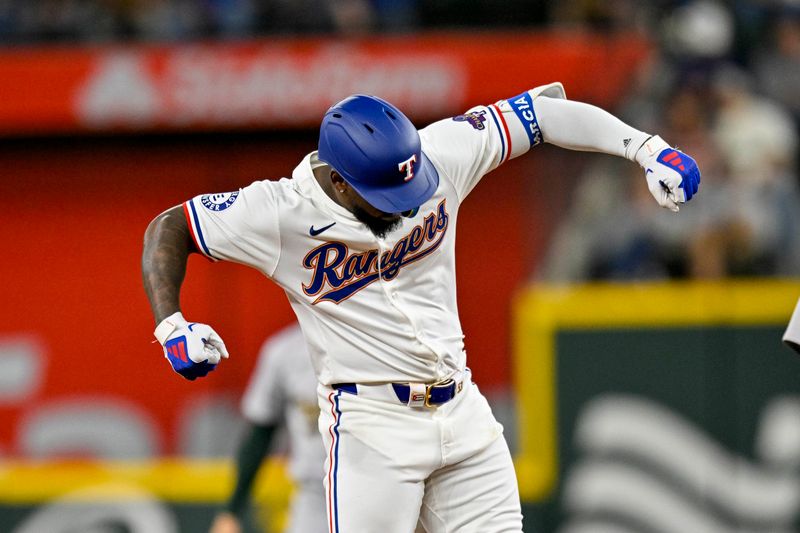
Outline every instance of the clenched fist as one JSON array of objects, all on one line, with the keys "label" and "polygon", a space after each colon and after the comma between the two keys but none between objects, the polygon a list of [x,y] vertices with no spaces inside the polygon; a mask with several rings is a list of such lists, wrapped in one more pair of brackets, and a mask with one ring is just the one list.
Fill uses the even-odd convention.
[{"label": "clenched fist", "polygon": [[228,353],[224,343],[218,334],[209,325],[198,323],[190,323],[184,319],[181,313],[177,312],[164,319],[157,327],[154,334],[159,343],[163,346],[165,356],[174,370],[188,380],[206,376],[209,372],[215,369],[221,358],[228,358]]}]

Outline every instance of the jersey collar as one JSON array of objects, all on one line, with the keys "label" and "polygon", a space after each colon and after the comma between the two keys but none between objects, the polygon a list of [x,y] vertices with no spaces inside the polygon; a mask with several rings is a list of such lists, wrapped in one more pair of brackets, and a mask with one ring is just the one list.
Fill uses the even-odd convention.
[{"label": "jersey collar", "polygon": [[317,206],[338,217],[361,224],[352,213],[337,203],[327,195],[317,181],[313,173],[314,169],[328,165],[317,158],[317,151],[313,151],[305,156],[292,173],[292,177],[296,183],[300,193],[307,197],[311,198]]}]

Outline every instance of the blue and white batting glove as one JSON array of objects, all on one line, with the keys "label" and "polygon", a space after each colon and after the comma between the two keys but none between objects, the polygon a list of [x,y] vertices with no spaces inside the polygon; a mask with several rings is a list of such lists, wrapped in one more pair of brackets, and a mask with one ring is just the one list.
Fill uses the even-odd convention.
[{"label": "blue and white batting glove", "polygon": [[662,139],[658,136],[653,136],[639,149],[635,157],[636,161],[644,168],[649,190],[660,206],[667,208],[674,212],[679,212],[679,204],[687,202],[697,193],[701,178],[700,172],[694,159],[688,155],[671,147]]},{"label": "blue and white batting glove", "polygon": [[228,358],[228,352],[220,336],[209,325],[198,323],[188,323],[180,312],[176,312],[163,320],[156,328],[154,332],[155,337],[164,349],[164,354],[174,370],[188,380],[194,380],[198,377],[203,377],[215,369],[221,358]]}]

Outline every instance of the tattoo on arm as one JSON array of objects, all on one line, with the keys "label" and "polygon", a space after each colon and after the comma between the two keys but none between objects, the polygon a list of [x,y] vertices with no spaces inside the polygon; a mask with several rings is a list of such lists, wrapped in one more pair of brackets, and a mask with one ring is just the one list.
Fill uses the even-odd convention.
[{"label": "tattoo on arm", "polygon": [[141,266],[144,286],[156,324],[160,323],[166,317],[180,310],[180,288],[185,276],[188,254],[197,252],[181,206],[176,206],[158,215],[149,225],[145,233]]}]

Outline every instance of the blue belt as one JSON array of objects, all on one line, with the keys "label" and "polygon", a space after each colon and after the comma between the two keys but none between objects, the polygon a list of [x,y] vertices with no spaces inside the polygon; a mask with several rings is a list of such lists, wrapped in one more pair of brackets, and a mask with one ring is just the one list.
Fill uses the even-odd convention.
[{"label": "blue belt", "polygon": [[[441,384],[430,385],[426,387],[426,392],[425,405],[440,405],[449,401],[455,397],[457,393],[457,385],[454,380],[450,380]],[[409,403],[410,387],[405,384],[393,383],[392,386],[399,400],[403,403]]]},{"label": "blue belt", "polygon": [[[424,405],[429,406],[435,406],[444,404],[451,400],[456,396],[460,389],[461,383],[451,379],[443,383],[430,385],[426,386],[425,392]],[[399,383],[392,383],[391,385],[397,398],[401,403],[408,404],[411,391],[410,385]],[[357,384],[351,383],[342,383],[332,385],[333,390],[341,390],[356,395],[358,394],[358,388]]]}]

